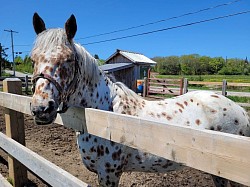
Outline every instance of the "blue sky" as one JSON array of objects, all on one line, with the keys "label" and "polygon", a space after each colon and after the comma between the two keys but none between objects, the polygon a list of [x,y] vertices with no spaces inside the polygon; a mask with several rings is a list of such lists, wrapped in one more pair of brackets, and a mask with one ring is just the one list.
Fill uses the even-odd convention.
[{"label": "blue sky", "polygon": [[75,42],[80,43],[93,55],[98,54],[101,59],[106,59],[118,49],[139,52],[151,58],[157,56],[163,56],[193,54],[207,55],[213,57],[219,56],[231,58],[241,58],[250,57],[250,13],[214,21],[199,24],[131,38],[96,44],[88,45],[83,44],[104,40],[161,29],[226,15],[240,12],[250,10],[250,0],[243,0],[229,5],[192,15],[172,20],[109,35],[83,39],[78,39],[98,34],[105,33],[119,29],[123,29],[180,15],[225,3],[235,1],[233,0],[129,0],[84,0],[80,1],[72,0],[45,0],[41,1],[29,0],[14,0],[2,1],[0,11],[0,43],[6,47],[10,48],[7,52],[9,55],[8,59],[12,59],[11,51],[10,33],[4,31],[4,29],[11,29],[19,33],[14,35],[14,50],[17,52],[23,52],[23,55],[28,54],[32,47],[33,42],[36,36],[32,24],[32,17],[35,11],[42,17],[46,24],[46,28],[51,28],[64,27],[64,24],[71,14],[74,14],[77,20],[78,30],[75,38]]}]

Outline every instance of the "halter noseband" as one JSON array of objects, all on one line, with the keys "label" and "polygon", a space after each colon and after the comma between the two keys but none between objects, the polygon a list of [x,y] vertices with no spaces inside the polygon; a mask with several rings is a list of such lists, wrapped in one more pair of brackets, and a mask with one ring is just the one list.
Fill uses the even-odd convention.
[{"label": "halter noseband", "polygon": [[[66,101],[67,103],[67,97],[74,92],[74,89],[73,89],[77,82],[77,74],[79,69],[78,60],[77,54],[76,53],[75,60],[75,69],[74,76],[73,80],[72,80],[67,88],[67,89],[63,94],[63,89],[61,85],[51,76],[47,74],[42,72],[39,74],[34,75],[32,80],[33,86],[34,89],[39,78],[47,79],[48,81],[54,85],[60,94],[60,98],[63,105],[61,110],[57,111],[57,113],[65,113],[69,107],[68,108]],[[32,90],[33,92],[34,94],[34,90]]]}]

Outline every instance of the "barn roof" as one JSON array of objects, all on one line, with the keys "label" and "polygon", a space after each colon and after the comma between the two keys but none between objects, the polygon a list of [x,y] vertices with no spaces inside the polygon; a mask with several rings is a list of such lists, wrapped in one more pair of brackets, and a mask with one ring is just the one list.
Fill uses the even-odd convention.
[{"label": "barn roof", "polygon": [[130,63],[118,63],[114,64],[106,64],[99,66],[102,71],[103,69],[103,71],[108,73],[121,70],[121,69],[125,69],[131,67],[135,66],[134,65]]},{"label": "barn roof", "polygon": [[133,52],[126,51],[117,49],[117,51],[106,60],[105,63],[107,62],[114,57],[119,54],[123,56],[129,60],[134,63],[144,63],[152,65],[155,65],[156,63],[156,62],[147,57],[142,54]]}]

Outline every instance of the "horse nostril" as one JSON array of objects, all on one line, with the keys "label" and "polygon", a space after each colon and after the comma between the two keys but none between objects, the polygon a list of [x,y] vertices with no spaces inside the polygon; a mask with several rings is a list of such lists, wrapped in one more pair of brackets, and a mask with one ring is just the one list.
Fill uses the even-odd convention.
[{"label": "horse nostril", "polygon": [[43,111],[47,113],[49,113],[53,111],[55,107],[53,106],[55,106],[55,102],[53,101],[49,101],[48,104],[49,105],[45,107]]},{"label": "horse nostril", "polygon": [[31,111],[32,116],[34,116],[38,113],[34,110]]},{"label": "horse nostril", "polygon": [[55,103],[54,101],[49,101],[48,104],[50,107],[54,107]]}]

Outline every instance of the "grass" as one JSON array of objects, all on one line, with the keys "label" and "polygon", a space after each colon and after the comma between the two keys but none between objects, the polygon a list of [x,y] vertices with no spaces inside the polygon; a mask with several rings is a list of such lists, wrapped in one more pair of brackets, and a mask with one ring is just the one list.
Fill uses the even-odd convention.
[{"label": "grass", "polygon": [[7,180],[13,187],[14,182],[15,181],[11,178],[9,177],[8,176]]},{"label": "grass", "polygon": [[235,102],[242,103],[250,103],[250,97],[245,97],[231,96],[227,96],[228,98]]},{"label": "grass", "polygon": [[12,74],[6,73],[4,70],[2,73],[2,77],[10,77],[11,75]]}]

